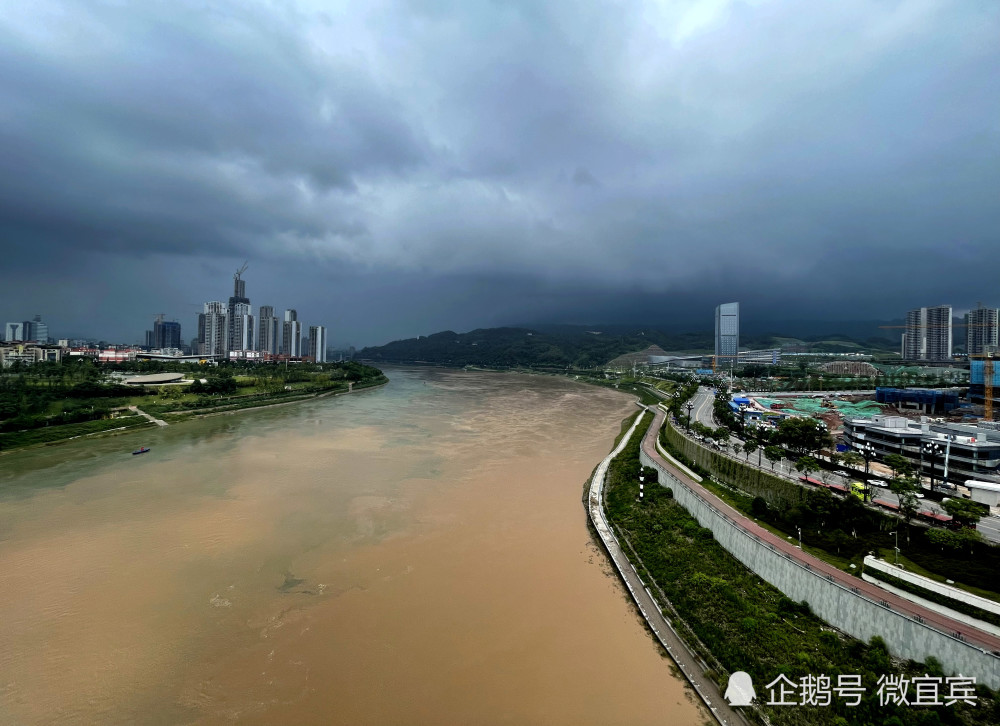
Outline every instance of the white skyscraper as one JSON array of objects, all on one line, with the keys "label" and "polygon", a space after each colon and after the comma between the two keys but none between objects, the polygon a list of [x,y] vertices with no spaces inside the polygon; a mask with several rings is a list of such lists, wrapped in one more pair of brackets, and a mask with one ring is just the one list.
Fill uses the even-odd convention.
[{"label": "white skyscraper", "polygon": [[309,331],[309,355],[315,362],[319,363],[326,362],[327,332],[325,326],[310,326]]},{"label": "white skyscraper", "polygon": [[997,309],[984,307],[980,304],[977,308],[972,310],[966,315],[967,335],[966,347],[968,355],[981,355],[988,352],[995,352],[1000,346],[1000,325],[998,325],[1000,314]]},{"label": "white skyscraper", "polygon": [[258,337],[257,350],[275,355],[279,352],[279,321],[274,315],[274,308],[271,306],[261,306],[257,322],[258,326]]},{"label": "white skyscraper", "polygon": [[254,331],[254,322],[250,305],[246,303],[238,302],[231,304],[232,316],[230,323],[230,332],[229,351],[240,351],[253,350],[255,346]]},{"label": "white skyscraper", "polygon": [[198,328],[199,354],[209,356],[226,356],[229,330],[227,307],[225,303],[218,301],[204,303],[204,312],[199,315]]},{"label": "white skyscraper", "polygon": [[301,357],[301,325],[297,319],[297,312],[293,309],[287,309],[284,314],[282,342],[282,354],[293,357]]}]

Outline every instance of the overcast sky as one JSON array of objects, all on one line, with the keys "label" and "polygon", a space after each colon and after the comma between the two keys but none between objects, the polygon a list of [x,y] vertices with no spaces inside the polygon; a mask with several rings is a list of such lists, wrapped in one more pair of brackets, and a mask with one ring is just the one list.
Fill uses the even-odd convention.
[{"label": "overcast sky", "polygon": [[916,305],[1000,303],[1000,3],[990,1],[648,2],[418,0],[345,2],[215,0],[32,2],[8,3],[0,15],[0,319],[15,321],[41,312],[53,336],[80,335],[135,342],[161,311],[193,337],[200,303],[229,297],[233,271],[248,259],[247,292],[254,306],[296,307],[305,325],[326,324],[333,343],[363,345],[434,332],[522,322],[689,322],[692,329],[711,328],[714,304],[735,299],[755,318],[896,318]]}]

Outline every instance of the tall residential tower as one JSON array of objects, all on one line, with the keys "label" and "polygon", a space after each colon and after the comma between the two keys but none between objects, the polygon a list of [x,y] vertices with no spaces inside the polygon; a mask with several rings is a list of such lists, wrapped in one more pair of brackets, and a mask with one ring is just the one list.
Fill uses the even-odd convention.
[{"label": "tall residential tower", "polygon": [[287,309],[284,314],[282,345],[281,353],[286,356],[297,357],[301,357],[301,324],[297,319],[297,313],[295,309]]},{"label": "tall residential tower", "polygon": [[715,354],[717,358],[728,358],[735,362],[739,353],[739,302],[718,305],[715,312]]},{"label": "tall residential tower", "polygon": [[952,353],[952,307],[947,305],[932,307],[926,307],[908,311],[906,319],[906,328],[902,343],[902,357],[907,360],[950,360]]},{"label": "tall residential tower", "polygon": [[273,306],[262,306],[259,308],[258,325],[258,333],[257,350],[267,353],[271,355],[276,355],[279,351],[279,320],[274,314],[274,310]]},{"label": "tall residential tower", "polygon": [[198,354],[208,356],[225,356],[227,352],[227,344],[229,325],[226,305],[220,301],[204,303],[204,312],[198,316]]},{"label": "tall residential tower", "polygon": [[998,332],[1000,328],[1000,311],[994,308],[986,308],[980,303],[977,308],[970,311],[965,318],[967,329],[966,351],[970,355],[981,355],[985,353],[996,352],[1000,343]]},{"label": "tall residential tower", "polygon": [[228,321],[227,351],[239,351],[254,350],[256,342],[254,335],[254,320],[250,306],[250,302],[245,293],[245,281],[240,277],[247,267],[245,263],[234,275],[234,294],[229,298],[227,311]]},{"label": "tall residential tower", "polygon": [[317,363],[321,363],[326,362],[327,358],[326,354],[327,344],[327,332],[325,326],[309,326],[309,356]]}]

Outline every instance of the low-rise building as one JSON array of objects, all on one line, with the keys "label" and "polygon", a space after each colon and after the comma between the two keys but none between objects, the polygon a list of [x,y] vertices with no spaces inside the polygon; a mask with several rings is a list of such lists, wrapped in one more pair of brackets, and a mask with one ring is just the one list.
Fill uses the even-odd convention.
[{"label": "low-rise building", "polygon": [[0,346],[0,366],[6,368],[18,363],[29,365],[45,361],[59,362],[62,357],[62,349],[56,346],[22,345]]},{"label": "low-rise building", "polygon": [[876,458],[881,459],[890,454],[901,455],[915,465],[922,475],[961,486],[968,480],[978,480],[1000,484],[1000,430],[972,425],[937,422],[924,417],[920,422],[897,416],[875,416],[871,418],[845,419],[844,424],[844,442],[854,451],[870,444]]}]

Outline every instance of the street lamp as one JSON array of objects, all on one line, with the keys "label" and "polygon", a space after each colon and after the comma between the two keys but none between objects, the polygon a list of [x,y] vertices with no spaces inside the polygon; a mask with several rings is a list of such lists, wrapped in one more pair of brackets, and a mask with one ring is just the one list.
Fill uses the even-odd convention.
[{"label": "street lamp", "polygon": [[895,563],[898,567],[898,559],[900,551],[898,545],[898,530],[888,533],[895,536]]},{"label": "street lamp", "polygon": [[931,442],[923,444],[922,451],[927,454],[930,460],[930,475],[931,491],[934,491],[934,458],[942,453],[942,447],[937,443],[929,443]]},{"label": "street lamp", "polygon": [[874,447],[870,442],[866,442],[859,447],[859,452],[865,461],[865,471],[866,475],[869,474],[869,465],[871,460],[875,458],[875,451]]},{"label": "street lamp", "polygon": [[798,546],[800,550],[802,549],[801,532],[801,528],[800,526],[796,526],[797,531],[798,535]]},{"label": "street lamp", "polygon": [[689,402],[686,406],[688,413],[687,428],[690,432],[691,422],[691,412],[693,408],[693,404]]}]

